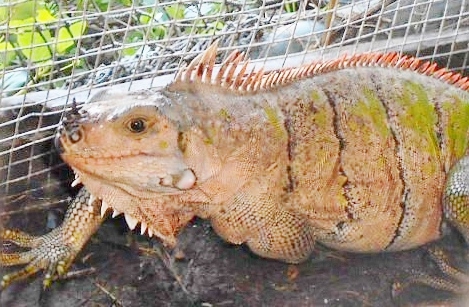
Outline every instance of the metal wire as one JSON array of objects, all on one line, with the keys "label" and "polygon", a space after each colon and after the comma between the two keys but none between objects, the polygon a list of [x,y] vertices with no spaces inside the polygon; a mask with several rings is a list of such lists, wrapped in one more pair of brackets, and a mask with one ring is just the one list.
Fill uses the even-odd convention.
[{"label": "metal wire", "polygon": [[[112,86],[124,91],[139,87],[162,86],[170,80],[162,75],[173,74],[203,50],[215,39],[219,39],[223,51],[220,60],[232,49],[241,49],[263,66],[274,68],[296,64],[313,59],[330,58],[345,52],[350,54],[369,51],[397,51],[436,61],[452,70],[463,72],[468,68],[469,16],[469,0],[404,0],[274,1],[231,1],[225,0],[203,1],[134,1],[112,0],[105,3],[97,0],[65,5],[61,2],[44,3],[36,0],[0,2],[0,10],[7,12],[0,24],[0,206],[24,194],[44,193],[46,186],[61,186],[64,178],[57,179],[56,171],[62,169],[51,145],[54,132],[70,98],[75,96],[82,103],[97,87]],[[22,13],[24,19],[16,19]]]}]

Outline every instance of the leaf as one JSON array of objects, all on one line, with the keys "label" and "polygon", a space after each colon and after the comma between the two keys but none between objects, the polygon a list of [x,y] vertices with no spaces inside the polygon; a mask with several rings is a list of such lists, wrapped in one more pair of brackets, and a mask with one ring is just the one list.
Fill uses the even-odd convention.
[{"label": "leaf", "polygon": [[225,23],[221,21],[217,21],[212,23],[211,22],[210,27],[212,27],[217,30],[221,30],[223,29],[225,24],[223,24]]},{"label": "leaf", "polygon": [[16,53],[12,50],[14,50],[14,48],[10,42],[0,42],[0,68],[3,68],[9,65],[11,61],[13,61],[16,56]]},{"label": "leaf", "polygon": [[70,25],[70,32],[71,32],[73,37],[76,38],[81,37],[85,32],[87,28],[87,22],[85,21],[79,21]]},{"label": "leaf", "polygon": [[22,19],[23,20],[18,19],[14,19],[10,21],[8,26],[12,32],[21,33],[27,31],[31,32],[34,31],[34,19],[35,18],[31,17],[30,18]]},{"label": "leaf", "polygon": [[131,0],[120,0],[119,2],[123,5],[128,7],[132,5],[133,1]]},{"label": "leaf", "polygon": [[[130,45],[133,43],[143,41],[143,35],[141,32],[135,31],[131,31],[133,32],[129,32],[129,34],[126,38],[125,41],[125,45]],[[127,56],[131,56],[134,55],[139,48],[137,47],[129,47],[123,49],[123,54]]]},{"label": "leaf", "polygon": [[44,62],[43,62],[41,66],[36,69],[36,78],[38,79],[42,79],[48,77],[49,77],[49,75],[52,70],[52,60],[48,60]]},{"label": "leaf", "polygon": [[153,27],[152,26],[151,32],[152,36],[151,34],[152,39],[156,39],[158,40],[164,38],[166,34],[166,29],[164,26],[160,25],[157,26]]},{"label": "leaf", "polygon": [[110,4],[110,1],[108,0],[96,0],[96,4],[98,5],[100,11],[103,12],[107,11]]},{"label": "leaf", "polygon": [[70,35],[69,31],[66,27],[62,27],[59,29],[57,41],[55,48],[58,54],[64,54],[70,48],[75,45],[75,43],[72,36]]},{"label": "leaf", "polygon": [[291,1],[293,0],[287,1],[289,0],[285,1],[284,7],[286,12],[291,13],[298,11],[299,7],[299,5],[298,1],[295,0]]},{"label": "leaf", "polygon": [[37,11],[36,20],[41,23],[49,23],[53,22],[57,20],[57,18],[51,14],[51,12],[47,9],[41,9]]},{"label": "leaf", "polygon": [[58,32],[58,35],[56,47],[56,51],[60,54],[64,54],[67,50],[75,45],[75,40],[81,37],[87,28],[87,23],[84,21],[79,21],[67,26],[61,27]]},{"label": "leaf", "polygon": [[36,15],[36,11],[43,8],[44,6],[42,2],[34,0],[31,1],[21,2],[18,3],[10,2],[10,5],[12,5],[12,13],[11,18],[19,20],[22,20],[33,17]]},{"label": "leaf", "polygon": [[27,20],[33,19],[34,23],[34,17],[40,12],[38,11],[44,10],[45,6],[43,1],[34,0],[30,1],[26,1],[0,0],[0,21],[12,23],[14,20],[19,24],[27,24]]},{"label": "leaf", "polygon": [[9,8],[6,6],[1,6],[0,9],[0,23],[2,23],[6,22],[10,19],[9,16]]},{"label": "leaf", "polygon": [[0,79],[0,92],[5,96],[10,96],[22,89],[26,85],[29,80],[29,76],[28,71],[23,68],[22,68],[8,72],[3,75],[3,83]]},{"label": "leaf", "polygon": [[18,34],[17,41],[18,45],[21,47],[21,51],[25,57],[34,63],[45,61],[51,59],[52,55],[51,50],[49,45],[46,45],[46,42],[50,42],[52,38],[48,31],[35,31],[33,32],[28,31]]},{"label": "leaf", "polygon": [[140,23],[143,24],[148,24],[151,20],[150,16],[146,15],[142,15],[144,14],[140,15],[139,20]]},{"label": "leaf", "polygon": [[165,9],[167,13],[171,18],[176,20],[183,19],[184,17],[185,6],[183,4],[177,3],[166,7]]},{"label": "leaf", "polygon": [[217,31],[222,30],[224,26],[224,23],[221,21],[215,21],[213,22],[208,24],[206,28],[202,33],[206,34],[210,34],[212,35],[217,33]]}]

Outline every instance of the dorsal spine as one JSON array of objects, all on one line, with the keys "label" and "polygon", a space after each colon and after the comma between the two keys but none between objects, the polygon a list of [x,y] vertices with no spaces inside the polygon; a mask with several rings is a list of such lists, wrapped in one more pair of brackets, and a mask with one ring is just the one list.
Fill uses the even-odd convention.
[{"label": "dorsal spine", "polygon": [[246,72],[249,62],[241,52],[234,50],[222,64],[220,70],[213,74],[218,47],[216,41],[203,53],[194,58],[188,66],[180,70],[176,76],[175,83],[195,83],[210,84],[242,93],[246,93],[272,89],[295,81],[338,70],[359,67],[374,67],[391,68],[401,70],[407,70],[438,79],[467,91],[469,87],[469,78],[443,68],[438,68],[436,63],[420,60],[414,57],[399,54],[395,52],[387,53],[366,53],[349,56],[345,55],[333,60],[319,61],[297,67],[280,69],[267,72],[263,70]]}]

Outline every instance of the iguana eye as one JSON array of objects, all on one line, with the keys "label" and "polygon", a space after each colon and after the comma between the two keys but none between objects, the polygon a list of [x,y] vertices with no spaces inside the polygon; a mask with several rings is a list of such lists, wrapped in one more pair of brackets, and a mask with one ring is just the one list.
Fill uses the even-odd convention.
[{"label": "iguana eye", "polygon": [[142,118],[136,118],[138,119],[133,119],[129,121],[128,126],[128,128],[131,132],[136,133],[140,133],[146,130],[147,124],[146,125],[146,120]]}]

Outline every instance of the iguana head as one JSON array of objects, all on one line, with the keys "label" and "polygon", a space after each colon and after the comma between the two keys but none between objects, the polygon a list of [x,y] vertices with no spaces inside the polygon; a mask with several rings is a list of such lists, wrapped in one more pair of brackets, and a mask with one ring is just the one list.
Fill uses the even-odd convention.
[{"label": "iguana head", "polygon": [[74,109],[68,117],[63,120],[58,136],[63,153],[62,157],[81,177],[94,176],[107,183],[118,186],[132,195],[139,196],[146,193],[176,193],[180,190],[191,188],[195,182],[195,178],[183,161],[182,153],[178,144],[178,127],[160,112],[159,108],[168,102],[164,96],[152,93],[153,100],[140,100],[139,95],[111,96],[105,100],[86,105],[80,110]]},{"label": "iguana head", "polygon": [[104,93],[97,101],[85,105],[80,109],[73,107],[72,112],[67,115],[58,131],[57,140],[62,158],[74,169],[77,179],[75,184],[81,181],[94,197],[102,199],[103,204],[102,213],[111,207],[115,213],[124,213],[129,226],[133,229],[139,221],[142,228],[148,228],[150,234],[155,234],[167,241],[172,241],[173,234],[187,218],[179,218],[178,208],[171,208],[174,202],[168,201],[169,197],[180,194],[194,187],[196,180],[195,174],[185,163],[178,139],[180,137],[178,124],[163,114],[162,109],[169,106],[171,102],[156,90],[149,95],[145,92],[124,95]]},{"label": "iguana head", "polygon": [[[231,196],[243,182],[243,177],[249,167],[234,166],[236,159],[226,159],[226,171],[229,175],[219,176],[223,157],[227,157],[232,150],[235,155],[246,151],[248,156],[253,150],[245,150],[246,139],[242,137],[227,141],[233,148],[226,148],[219,152],[213,142],[227,140],[220,133],[223,125],[230,126],[229,117],[219,101],[225,91],[238,86],[246,92],[258,80],[262,73],[253,74],[252,82],[243,82],[243,78],[235,76],[236,67],[241,67],[238,76],[243,76],[248,64],[239,65],[243,57],[239,52],[233,52],[227,60],[231,65],[221,66],[229,71],[216,73],[217,79],[212,78],[217,48],[215,43],[206,52],[196,57],[187,68],[180,71],[171,85],[163,89],[128,93],[103,92],[95,96],[79,110],[75,106],[63,121],[56,138],[63,159],[75,172],[77,178],[72,185],[80,183],[95,197],[102,201],[102,214],[112,208],[114,214],[123,213],[130,228],[134,229],[139,222],[142,234],[147,231],[150,236],[156,235],[168,245],[175,245],[175,233],[196,214],[207,218],[207,204],[221,201]],[[219,105],[217,110],[206,106],[206,98]],[[233,125],[233,131],[241,130],[239,125]]]}]

